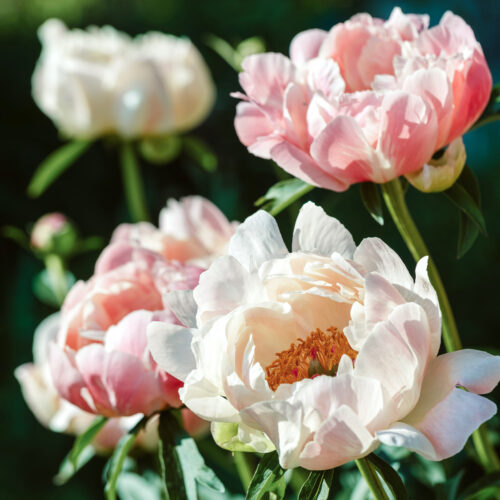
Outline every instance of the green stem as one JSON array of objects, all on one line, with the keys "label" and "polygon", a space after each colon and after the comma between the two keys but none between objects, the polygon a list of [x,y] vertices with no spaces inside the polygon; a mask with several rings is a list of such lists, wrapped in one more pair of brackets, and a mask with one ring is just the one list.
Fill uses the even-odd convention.
[{"label": "green stem", "polygon": [[[446,350],[450,352],[461,349],[462,345],[451,306],[448,299],[444,286],[435,264],[409,212],[405,199],[405,195],[400,180],[397,178],[389,182],[381,185],[383,197],[389,212],[395,224],[416,262],[425,256],[429,256],[428,270],[430,279],[437,293],[443,318],[443,338]],[[479,460],[486,471],[493,471],[500,470],[500,462],[492,445],[489,441],[486,428],[484,424],[472,434],[473,440]]]},{"label": "green stem", "polygon": [[233,453],[234,461],[238,474],[245,491],[247,491],[249,485],[253,476],[253,468],[249,460],[249,453],[237,451]]},{"label": "green stem", "polygon": [[68,289],[66,278],[66,272],[64,263],[61,257],[56,254],[48,254],[44,259],[45,266],[55,295],[61,306],[67,293]]},{"label": "green stem", "polygon": [[390,500],[384,489],[382,484],[375,470],[370,463],[366,458],[356,459],[355,462],[361,474],[365,480],[375,500]]},{"label": "green stem", "polygon": [[149,221],[149,216],[147,206],[145,199],[143,183],[140,173],[140,168],[132,144],[128,142],[124,142],[121,147],[121,153],[120,151],[121,160],[122,174],[126,198],[132,218],[135,222],[144,221]]}]

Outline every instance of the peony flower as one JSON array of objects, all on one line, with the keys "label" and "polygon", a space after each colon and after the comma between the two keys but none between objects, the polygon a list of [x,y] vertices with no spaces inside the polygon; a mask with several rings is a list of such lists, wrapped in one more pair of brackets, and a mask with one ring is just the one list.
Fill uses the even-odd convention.
[{"label": "peony flower", "polygon": [[40,109],[52,119],[65,135],[83,138],[92,138],[109,134],[115,134],[129,138],[168,134],[190,129],[199,124],[211,110],[215,96],[215,88],[208,69],[198,50],[188,39],[152,32],[133,39],[109,26],[101,28],[91,27],[86,30],[68,30],[62,22],[54,18],[45,22],[38,31],[42,46],[42,53],[33,76],[33,96]]},{"label": "peony flower", "polygon": [[[229,243],[229,255],[217,259],[201,277],[193,293],[195,302],[191,311],[191,329],[159,322],[148,326],[148,341],[154,359],[184,381],[180,399],[199,416],[212,421],[216,439],[237,424],[237,438],[243,446],[254,442],[262,453],[276,446],[283,468],[303,467],[312,470],[329,469],[371,453],[381,442],[410,449],[434,461],[459,453],[470,433],[496,412],[496,405],[478,394],[490,392],[500,380],[500,358],[480,351],[464,350],[438,356],[441,337],[441,317],[436,294],[427,277],[427,257],[417,264],[414,280],[397,254],[376,237],[363,240],[358,247],[345,227],[314,204],[303,205],[295,226],[291,253],[287,250],[274,219],[267,212],[258,212],[242,223]],[[191,348],[184,342],[187,335],[192,337]]]},{"label": "peony flower", "polygon": [[155,319],[174,324],[180,324],[179,318],[172,313],[167,305],[168,295],[172,290],[190,290],[197,284],[201,268],[167,261],[154,252],[127,243],[113,243],[106,248],[97,261],[94,275],[89,281],[76,283],[67,296],[61,311],[60,328],[57,337],[57,344],[52,344],[50,354],[50,367],[55,387],[62,397],[85,411],[111,417],[134,415],[140,413],[148,415],[168,407],[180,407],[178,390],[182,383],[168,372],[158,367],[152,358],[147,347],[146,334],[147,325]]},{"label": "peony flower", "polygon": [[[20,384],[26,402],[30,409],[41,424],[55,432],[61,432],[76,435],[83,433],[90,425],[96,416],[84,411],[65,400],[61,398],[54,386],[50,373],[49,354],[50,343],[56,340],[60,319],[60,314],[56,313],[43,320],[35,331],[33,345],[33,362],[24,364],[16,368],[15,375]],[[121,437],[133,427],[141,417],[141,414],[136,416],[110,419],[100,431],[92,443],[96,450],[100,452],[115,448]],[[146,428],[138,434],[136,445],[144,449],[149,450],[156,448],[157,436],[155,427],[148,424]],[[188,416],[189,422],[196,416]]]},{"label": "peony flower", "polygon": [[434,152],[461,136],[477,119],[487,104],[491,87],[491,77],[481,49],[470,28],[462,19],[450,13],[445,14],[439,26],[427,30],[428,16],[406,15],[396,7],[387,21],[373,18],[367,14],[359,14],[348,21],[334,26],[329,33],[319,30],[309,30],[297,35],[290,45],[290,59],[283,55],[270,53],[251,56],[244,60],[239,82],[246,93],[233,95],[243,100],[237,107],[235,126],[240,141],[256,156],[273,160],[286,171],[310,184],[336,191],[346,190],[351,184],[366,181],[382,183],[419,170],[430,161]]},{"label": "peony flower", "polygon": [[225,254],[228,242],[237,226],[237,222],[229,222],[222,212],[208,200],[199,196],[189,196],[177,201],[171,198],[167,202],[167,206],[161,210],[158,230],[150,223],[141,222],[134,224],[121,224],[113,233],[112,242],[125,242],[134,243],[144,248],[157,252],[167,259],[192,263],[205,267],[216,257]]}]

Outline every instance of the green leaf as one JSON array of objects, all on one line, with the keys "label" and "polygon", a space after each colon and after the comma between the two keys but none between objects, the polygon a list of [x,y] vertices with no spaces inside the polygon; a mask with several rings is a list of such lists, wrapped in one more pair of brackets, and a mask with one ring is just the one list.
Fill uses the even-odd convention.
[{"label": "green leaf", "polygon": [[139,145],[139,149],[143,157],[149,162],[158,165],[164,165],[176,159],[180,154],[182,147],[182,140],[177,136],[170,136],[164,137],[143,139]]},{"label": "green leaf", "polygon": [[[61,301],[55,291],[53,285],[53,283],[47,270],[44,269],[34,277],[32,285],[33,292],[40,301],[52,307],[60,308]],[[66,287],[67,291],[73,286],[76,281],[75,277],[71,272],[65,271]]]},{"label": "green leaf", "polygon": [[95,455],[95,449],[92,445],[88,445],[81,451],[77,459],[76,467],[71,463],[70,458],[70,453],[64,458],[59,468],[59,471],[53,479],[54,484],[59,486],[65,484],[68,480],[72,478],[74,474],[90,461]]},{"label": "green leaf", "polygon": [[[459,215],[459,230],[457,246],[457,258],[460,259],[471,249],[479,234],[479,230],[476,224],[464,213],[460,210]],[[471,168],[466,165],[465,166],[461,175],[457,181],[469,194],[478,206],[480,208],[481,200],[479,185],[476,177]]]},{"label": "green leaf", "polygon": [[484,476],[465,489],[460,495],[458,500],[484,500],[497,497],[492,492],[499,492],[500,480],[500,471],[495,471]]},{"label": "green leaf", "polygon": [[75,253],[80,254],[88,251],[99,250],[104,246],[105,242],[104,238],[97,236],[94,236],[83,239],[85,240],[80,241],[78,245]]},{"label": "green leaf", "polygon": [[160,440],[159,455],[163,478],[166,488],[171,500],[179,499],[197,500],[197,484],[201,485],[219,493],[225,493],[225,488],[212,469],[207,466],[198,450],[196,443],[180,426],[174,415],[169,411],[160,413],[159,432]]},{"label": "green leaf", "polygon": [[472,196],[460,182],[456,182],[451,188],[443,192],[451,202],[455,204],[478,228],[483,234],[486,234],[486,228],[483,215],[479,206]]},{"label": "green leaf", "polygon": [[0,231],[3,236],[15,242],[25,249],[30,249],[29,241],[28,237],[24,231],[14,226],[6,225],[1,228]]},{"label": "green leaf", "polygon": [[399,474],[388,463],[378,456],[372,453],[366,457],[366,458],[378,471],[385,482],[392,492],[396,500],[408,500],[408,494]]},{"label": "green leaf", "polygon": [[218,161],[217,157],[208,144],[201,139],[193,136],[187,136],[183,138],[184,144],[184,151],[206,171],[212,173],[216,171],[218,165]]},{"label": "green leaf", "polygon": [[298,500],[328,500],[330,493],[330,489],[333,481],[334,469],[324,471],[312,471],[303,485],[298,495]]},{"label": "green leaf", "polygon": [[92,143],[92,140],[75,140],[64,145],[49,155],[38,167],[33,176],[27,189],[28,195],[34,198],[38,197],[71,165],[87,150]]},{"label": "green leaf", "polygon": [[237,72],[241,71],[241,61],[236,50],[232,46],[232,45],[225,40],[213,34],[210,34],[205,37],[205,41],[206,45],[210,47],[215,52],[230,66]]},{"label": "green leaf", "polygon": [[124,462],[128,454],[134,443],[136,436],[146,423],[149,417],[145,416],[126,434],[121,438],[106,466],[107,472],[106,474],[107,480],[104,491],[107,500],[115,500],[116,496],[116,489],[118,478],[123,468]]},{"label": "green leaf", "polygon": [[463,469],[454,476],[443,483],[435,484],[436,500],[456,500],[461,480],[462,480],[465,471]]},{"label": "green leaf", "polygon": [[383,211],[383,207],[380,195],[377,184],[370,182],[366,182],[360,184],[360,192],[363,204],[368,212],[378,224],[383,225],[384,223]]},{"label": "green leaf", "polygon": [[143,476],[128,471],[124,471],[119,476],[116,489],[118,493],[120,500],[164,500],[162,483],[160,477],[151,471],[146,471]]},{"label": "green leaf", "polygon": [[284,480],[284,472],[279,463],[277,451],[265,454],[261,459],[257,467],[247,492],[246,500],[259,500],[263,498],[266,493],[279,493],[278,498],[283,498],[282,484]]},{"label": "green leaf", "polygon": [[104,426],[108,419],[102,416],[97,416],[93,421],[89,427],[81,434],[76,438],[72,449],[69,454],[69,460],[76,472],[78,466],[79,458],[87,446],[90,445],[93,440]]},{"label": "green leaf", "polygon": [[294,202],[312,190],[314,186],[310,185],[299,179],[294,178],[281,181],[272,186],[263,197],[259,198],[255,203],[256,206],[269,212],[271,215],[276,216]]}]

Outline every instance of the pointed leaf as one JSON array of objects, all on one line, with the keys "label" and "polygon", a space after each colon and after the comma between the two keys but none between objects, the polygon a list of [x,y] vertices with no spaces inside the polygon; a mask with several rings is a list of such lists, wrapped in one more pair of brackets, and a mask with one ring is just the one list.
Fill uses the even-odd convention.
[{"label": "pointed leaf", "polygon": [[121,438],[112,455],[107,464],[107,480],[104,491],[107,500],[116,500],[116,489],[118,478],[123,468],[124,461],[133,445],[139,431],[143,428],[149,418],[144,416],[130,431]]},{"label": "pointed leaf", "polygon": [[436,500],[456,500],[459,489],[460,483],[463,477],[465,471],[462,470],[454,476],[443,483],[435,484]]},{"label": "pointed leaf", "polygon": [[25,249],[30,249],[28,237],[24,231],[14,226],[6,225],[1,228],[0,231],[3,236],[15,242]]},{"label": "pointed leaf", "polygon": [[143,476],[127,471],[120,474],[117,484],[117,490],[120,500],[164,500],[161,478],[150,471],[145,471],[151,473]]},{"label": "pointed leaf", "polygon": [[366,458],[377,470],[394,495],[395,500],[408,500],[408,494],[399,474],[388,463],[378,456],[372,453],[366,457]]},{"label": "pointed leaf", "polygon": [[200,138],[192,136],[188,136],[183,138],[185,152],[203,168],[206,172],[212,173],[217,169],[218,163],[217,157],[208,144]]},{"label": "pointed leaf", "polygon": [[[459,214],[459,230],[457,246],[457,259],[463,257],[472,247],[479,234],[479,230],[477,226],[464,212],[460,211]],[[457,182],[466,190],[476,203],[478,207],[480,207],[481,201],[480,190],[478,182],[474,173],[470,167],[467,164],[464,168],[462,173]]]},{"label": "pointed leaf", "polygon": [[27,190],[29,196],[35,198],[39,196],[69,167],[87,150],[92,143],[92,140],[75,140],[64,145],[49,155],[39,166],[35,172],[31,180]]},{"label": "pointed leaf", "polygon": [[[281,485],[284,479],[284,472],[279,463],[277,451],[263,455],[258,465],[248,489],[246,497],[246,500],[259,500],[264,498],[265,494],[278,491],[281,495],[285,493],[280,490],[282,489]],[[283,498],[283,496],[279,496],[278,498]]]},{"label": "pointed leaf", "polygon": [[72,449],[69,455],[69,460],[76,471],[78,466],[78,462],[80,455],[88,445],[90,445],[93,440],[104,426],[108,419],[102,416],[97,416],[93,421],[87,429],[81,434],[76,438]]},{"label": "pointed leaf", "polygon": [[458,181],[450,188],[443,192],[451,202],[455,204],[472,222],[474,222],[482,233],[486,235],[486,228],[484,219],[480,207],[471,195]]},{"label": "pointed leaf", "polygon": [[255,203],[256,206],[269,212],[271,215],[276,216],[294,202],[315,188],[311,185],[310,185],[299,179],[294,178],[281,181],[272,186],[263,197],[259,198]]},{"label": "pointed leaf", "polygon": [[383,225],[384,223],[383,211],[383,207],[377,184],[369,182],[365,182],[360,185],[360,191],[363,204],[368,212],[378,224]]},{"label": "pointed leaf", "polygon": [[198,450],[196,443],[180,426],[172,412],[167,411],[161,413],[159,427],[160,445],[159,454],[163,479],[171,500],[180,499],[197,500],[197,483],[219,493],[225,492],[225,488],[212,469],[207,466]]},{"label": "pointed leaf", "polygon": [[92,445],[88,445],[82,450],[77,459],[77,464],[75,468],[70,460],[70,453],[64,458],[59,468],[59,471],[53,479],[54,484],[59,486],[64,484],[70,479],[74,476],[74,474],[90,461],[95,455],[95,449]]},{"label": "pointed leaf", "polygon": [[330,493],[330,489],[333,481],[334,469],[324,471],[312,471],[303,485],[298,496],[298,500],[328,500]]}]

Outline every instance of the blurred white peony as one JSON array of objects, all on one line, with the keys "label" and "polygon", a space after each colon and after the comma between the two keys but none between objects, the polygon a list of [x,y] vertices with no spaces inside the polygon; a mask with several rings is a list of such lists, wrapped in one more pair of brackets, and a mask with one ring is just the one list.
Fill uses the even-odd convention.
[{"label": "blurred white peony", "polygon": [[33,97],[41,110],[53,120],[58,128],[66,135],[81,138],[92,138],[108,134],[116,134],[128,138],[163,135],[188,130],[199,124],[211,110],[215,97],[215,87],[209,71],[202,57],[190,40],[156,32],[152,32],[139,36],[134,39],[110,26],[100,28],[93,26],[84,31],[79,29],[70,30],[58,19],[49,19],[39,29],[39,35],[42,45],[42,52],[32,78]]}]

